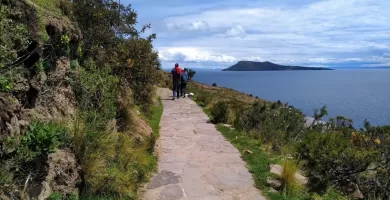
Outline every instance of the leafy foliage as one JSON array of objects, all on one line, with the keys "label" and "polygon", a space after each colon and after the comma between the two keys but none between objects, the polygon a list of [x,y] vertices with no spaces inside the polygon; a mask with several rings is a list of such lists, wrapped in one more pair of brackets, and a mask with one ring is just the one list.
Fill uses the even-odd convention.
[{"label": "leafy foliage", "polygon": [[310,132],[300,144],[299,152],[303,159],[307,162],[306,166],[309,170],[311,179],[320,186],[332,184],[340,187],[348,185],[352,182],[356,182],[358,173],[365,171],[370,164],[376,160],[378,153],[374,148],[365,148],[359,145],[355,145],[351,137],[337,132],[332,132],[324,134],[319,134],[315,132]]},{"label": "leafy foliage", "polygon": [[67,35],[65,34],[61,36],[59,44],[57,45],[58,53],[59,56],[64,56],[69,57],[70,55],[70,37]]},{"label": "leafy foliage", "polygon": [[69,143],[69,138],[68,133],[65,128],[53,122],[46,123],[36,122],[32,122],[29,126],[27,131],[22,135],[9,136],[1,143],[0,156],[0,191],[5,193],[10,192],[16,188],[21,178],[22,178],[30,174],[31,178],[38,179],[43,175],[42,166],[44,166],[49,154],[55,151],[56,148],[64,146]]},{"label": "leafy foliage", "polygon": [[225,102],[217,102],[213,107],[211,111],[211,115],[214,123],[226,123],[228,121],[229,109],[228,104]]},{"label": "leafy foliage", "polygon": [[6,75],[0,75],[0,92],[7,92],[11,90],[12,88],[12,80],[8,72]]},{"label": "leafy foliage", "polygon": [[16,154],[16,158],[22,159],[26,162],[31,161],[38,158],[45,160],[48,154],[53,152],[58,147],[68,142],[69,142],[67,131],[62,127],[52,122],[47,123],[33,122],[28,128],[27,132],[21,136],[15,137],[10,137],[4,145],[3,150],[9,154]]},{"label": "leafy foliage", "polygon": [[305,128],[303,122],[304,121],[303,116],[298,110],[292,109],[287,108],[273,104],[269,107],[264,103],[255,102],[251,107],[246,109],[238,118],[235,122],[236,127],[250,133],[255,137],[263,140],[263,142],[272,144],[274,150],[280,150],[283,146],[300,138]]}]

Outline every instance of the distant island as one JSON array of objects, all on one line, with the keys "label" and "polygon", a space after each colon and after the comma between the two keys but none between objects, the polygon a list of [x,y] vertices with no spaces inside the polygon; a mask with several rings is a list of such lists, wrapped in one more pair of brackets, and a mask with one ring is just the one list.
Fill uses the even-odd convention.
[{"label": "distant island", "polygon": [[268,61],[264,62],[244,61],[239,61],[239,62],[232,66],[221,71],[274,71],[295,70],[332,70],[334,69],[319,67],[310,67],[292,66],[288,66],[276,64]]}]

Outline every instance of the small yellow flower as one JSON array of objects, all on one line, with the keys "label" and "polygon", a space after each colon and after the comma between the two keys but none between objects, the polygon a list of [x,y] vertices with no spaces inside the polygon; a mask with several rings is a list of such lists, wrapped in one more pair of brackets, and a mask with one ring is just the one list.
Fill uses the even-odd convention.
[{"label": "small yellow flower", "polygon": [[352,136],[355,137],[356,136],[356,132],[352,132]]},{"label": "small yellow flower", "polygon": [[375,142],[378,144],[381,144],[381,140],[378,138],[376,140],[375,138]]},{"label": "small yellow flower", "polygon": [[131,67],[132,67],[134,63],[132,59],[127,59],[128,66]]}]

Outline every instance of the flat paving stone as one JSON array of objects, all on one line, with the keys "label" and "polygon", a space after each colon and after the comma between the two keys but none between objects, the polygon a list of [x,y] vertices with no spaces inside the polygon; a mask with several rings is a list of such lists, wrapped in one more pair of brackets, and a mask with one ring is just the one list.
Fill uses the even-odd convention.
[{"label": "flat paving stone", "polygon": [[183,192],[181,187],[177,185],[169,185],[162,190],[160,194],[160,199],[163,200],[174,200],[181,199],[182,196],[183,198]]},{"label": "flat paving stone", "polygon": [[160,133],[159,144],[157,151],[159,155],[158,164],[158,173],[150,180],[140,197],[145,200],[258,200],[264,200],[265,198],[258,189],[254,188],[254,182],[252,177],[241,158],[238,150],[232,145],[216,130],[215,125],[208,123],[209,119],[199,106],[189,98],[182,98],[178,100],[167,100],[171,98],[172,92],[167,89],[158,89],[158,93],[162,100],[163,104],[163,113],[160,125]]}]

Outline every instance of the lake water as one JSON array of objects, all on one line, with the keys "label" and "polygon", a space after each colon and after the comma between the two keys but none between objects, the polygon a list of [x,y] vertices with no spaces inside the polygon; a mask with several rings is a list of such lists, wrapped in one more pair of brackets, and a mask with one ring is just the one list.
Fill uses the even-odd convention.
[{"label": "lake water", "polygon": [[345,70],[323,71],[275,71],[253,72],[232,72],[210,71],[197,71],[194,80],[203,83],[210,84],[215,83],[219,86],[231,88],[266,100],[287,102],[300,110],[306,115],[312,116],[314,108],[319,108],[326,104],[330,118],[340,115],[353,119],[355,127],[362,127],[365,117],[374,125],[390,125],[390,70],[382,69],[363,69],[361,70]]}]

